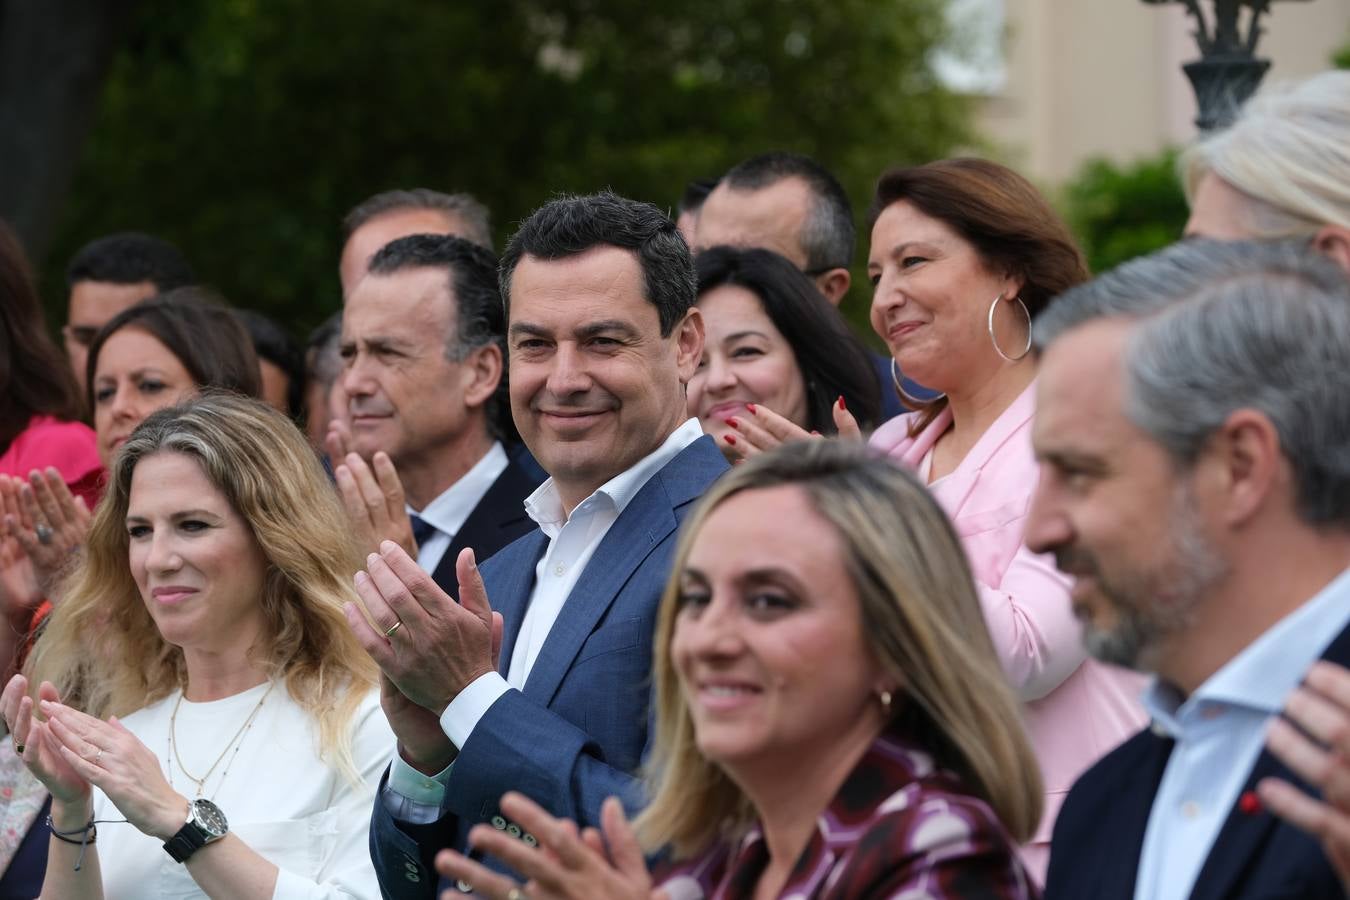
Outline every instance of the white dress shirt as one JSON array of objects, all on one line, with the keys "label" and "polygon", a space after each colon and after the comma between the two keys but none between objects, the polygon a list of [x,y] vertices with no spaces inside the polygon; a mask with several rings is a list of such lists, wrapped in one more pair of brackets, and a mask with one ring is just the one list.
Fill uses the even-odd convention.
[{"label": "white dress shirt", "polygon": [[[457,748],[463,746],[486,711],[509,689],[522,689],[550,631],[580,575],[612,525],[651,478],[682,451],[704,435],[697,419],[691,417],[669,435],[660,447],[601,486],[568,514],[551,476],[525,500],[525,510],[550,540],[536,568],[536,580],[509,662],[505,662],[506,677],[495,671],[480,676],[457,695],[440,717],[441,727]],[[395,817],[405,821],[421,823],[437,819],[452,766],[432,777],[423,776],[395,754],[385,795],[386,806]]]},{"label": "white dress shirt", "polygon": [[1261,751],[1270,719],[1281,712],[1290,693],[1300,684],[1308,669],[1350,622],[1350,573],[1348,569],[1295,611],[1286,616],[1217,671],[1188,698],[1155,679],[1143,698],[1157,734],[1176,739],[1157,791],[1146,828],[1134,895],[1137,900],[1184,900],[1189,897],[1200,872]]},{"label": "white dress shirt", "polygon": [[418,565],[428,573],[434,572],[460,529],[483,497],[510,463],[501,442],[494,442],[488,452],[463,476],[419,512],[408,505],[406,509],[410,516],[414,514],[435,527],[436,531],[422,542],[418,549]]}]

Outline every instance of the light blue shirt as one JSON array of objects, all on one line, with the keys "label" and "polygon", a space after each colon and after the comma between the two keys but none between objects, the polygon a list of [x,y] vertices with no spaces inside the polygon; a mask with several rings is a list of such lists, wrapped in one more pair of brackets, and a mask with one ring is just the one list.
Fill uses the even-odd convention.
[{"label": "light blue shirt", "polygon": [[1155,679],[1142,698],[1157,734],[1175,739],[1176,744],[1165,769],[1148,819],[1136,883],[1135,900],[1186,900],[1263,747],[1269,720],[1283,709],[1289,694],[1300,684],[1308,669],[1350,622],[1350,572],[1346,570],[1311,599],[1270,628],[1203,683],[1190,697],[1183,699],[1176,689]]}]

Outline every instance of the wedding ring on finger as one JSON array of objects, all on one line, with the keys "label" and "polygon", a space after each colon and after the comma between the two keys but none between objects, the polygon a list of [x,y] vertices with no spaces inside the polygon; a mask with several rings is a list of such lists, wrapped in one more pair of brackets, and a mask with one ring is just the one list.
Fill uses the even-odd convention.
[{"label": "wedding ring on finger", "polygon": [[397,630],[403,626],[403,620],[398,620],[383,633],[386,639],[390,638]]},{"label": "wedding ring on finger", "polygon": [[100,748],[93,759],[92,762],[93,765],[98,766],[101,764],[101,758],[104,752],[102,748]]},{"label": "wedding ring on finger", "polygon": [[507,900],[526,900],[526,896],[523,890],[518,887],[511,887],[507,895]]},{"label": "wedding ring on finger", "polygon": [[44,545],[50,545],[55,531],[48,525],[44,523],[37,523],[34,528],[38,542]]}]

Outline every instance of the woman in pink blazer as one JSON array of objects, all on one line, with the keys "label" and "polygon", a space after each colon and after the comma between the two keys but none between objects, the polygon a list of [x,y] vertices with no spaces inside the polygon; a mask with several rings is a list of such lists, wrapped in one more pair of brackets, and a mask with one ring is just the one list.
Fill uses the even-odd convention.
[{"label": "woman in pink blazer", "polygon": [[[873,434],[870,444],[919,473],[953,521],[970,560],[989,630],[1006,676],[1024,704],[1027,727],[1039,761],[1047,794],[1043,818],[1024,855],[1034,874],[1043,878],[1055,816],[1070,786],[1081,772],[1145,723],[1138,698],[1143,678],[1087,659],[1071,604],[1068,581],[1048,557],[1032,554],[1023,543],[1025,521],[1039,472],[1031,447],[1036,361],[1029,353],[1031,320],[1060,292],[1088,278],[1086,266],[1066,227],[1030,183],[1005,167],[981,160],[957,159],[888,172],[879,181],[871,213],[873,223],[868,272],[875,289],[870,322],[891,350],[895,387],[915,411],[886,423]],[[773,414],[759,407],[739,428],[739,445],[758,449],[796,435]],[[941,393],[936,400],[922,401],[904,394],[905,378]],[[839,410],[840,434],[853,433]]]}]

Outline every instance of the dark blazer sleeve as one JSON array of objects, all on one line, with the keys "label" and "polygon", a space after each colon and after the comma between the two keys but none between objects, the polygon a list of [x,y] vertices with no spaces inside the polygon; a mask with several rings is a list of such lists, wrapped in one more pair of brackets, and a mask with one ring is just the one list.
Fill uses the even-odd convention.
[{"label": "dark blazer sleeve", "polygon": [[383,897],[387,900],[434,900],[437,892],[438,876],[434,868],[434,857],[439,850],[455,843],[457,824],[453,816],[445,816],[435,822],[424,825],[414,825],[396,820],[385,807],[383,795],[389,775],[387,769],[375,794],[369,838],[370,854]]}]

